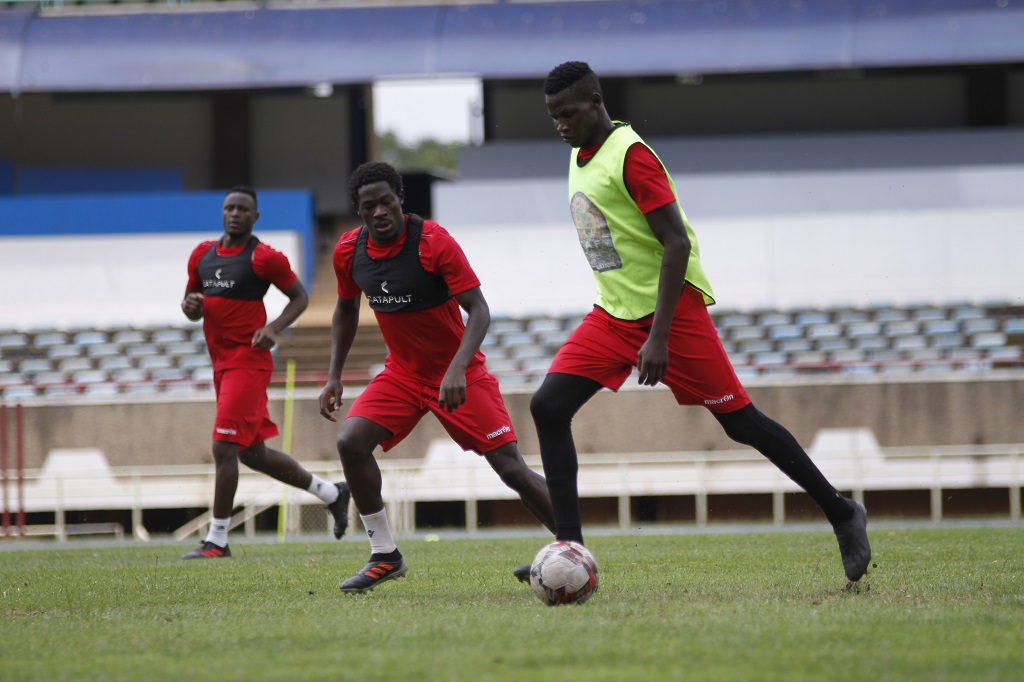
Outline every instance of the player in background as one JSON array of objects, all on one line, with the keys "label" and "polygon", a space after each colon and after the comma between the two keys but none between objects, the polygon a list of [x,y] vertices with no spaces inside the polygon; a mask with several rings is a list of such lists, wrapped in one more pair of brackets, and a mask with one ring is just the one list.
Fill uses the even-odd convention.
[{"label": "player in background", "polygon": [[336,442],[343,468],[371,546],[370,562],[340,585],[342,592],[359,593],[371,590],[379,583],[404,576],[409,569],[390,531],[382,494],[382,474],[372,451],[380,444],[386,452],[404,439],[427,412],[432,412],[459,447],[481,454],[508,487],[517,492],[527,509],[549,529],[553,529],[551,505],[543,477],[527,467],[517,447],[517,438],[494,376],[487,371],[479,347],[490,325],[490,312],[477,278],[458,243],[438,223],[403,212],[404,188],[400,174],[387,163],[370,162],[355,169],[349,181],[349,194],[364,225],[342,235],[334,251],[333,262],[338,282],[338,299],[332,322],[332,350],[327,382],[320,396],[320,415],[332,421],[342,404],[343,388],[340,377],[358,327],[360,300],[364,295],[376,318],[389,351],[383,369],[353,401]]},{"label": "player in background", "polygon": [[[595,277],[597,294],[595,306],[558,352],[543,383],[531,400],[531,410],[538,433],[544,470],[554,509],[556,539],[583,542],[577,483],[577,457],[571,429],[572,416],[602,387],[617,390],[636,366],[640,385],[666,384],[680,405],[702,405],[712,413],[731,439],[757,449],[812,497],[835,529],[846,577],[855,582],[866,573],[871,556],[864,505],[839,495],[788,430],[761,413],[750,400],[733,369],[706,309],[715,299],[702,266],[696,237],[680,206],[673,181],[658,158],[626,122],[612,121],[606,109],[599,79],[585,62],[566,62],[551,70],[544,84],[546,107],[558,133],[572,148],[569,167],[569,201],[571,214]],[[517,578],[529,579],[529,565],[514,570]]]},{"label": "player in background", "polygon": [[[214,498],[210,530],[200,546],[180,558],[191,559],[229,557],[228,528],[238,481],[238,463],[313,494],[323,501],[334,519],[334,536],[339,539],[347,529],[349,497],[347,483],[329,483],[309,472],[286,453],[267,447],[264,441],[279,434],[267,410],[267,390],[274,364],[270,349],[276,344],[278,335],[294,322],[308,305],[307,292],[291,268],[286,256],[263,243],[251,233],[259,216],[254,189],[238,185],[227,192],[222,205],[223,235],[219,240],[202,242],[193,252],[188,263],[188,281],[181,307],[188,320],[201,320],[213,367],[217,408],[212,447],[216,468]],[[279,316],[269,324],[263,299],[272,284],[290,299]]]}]

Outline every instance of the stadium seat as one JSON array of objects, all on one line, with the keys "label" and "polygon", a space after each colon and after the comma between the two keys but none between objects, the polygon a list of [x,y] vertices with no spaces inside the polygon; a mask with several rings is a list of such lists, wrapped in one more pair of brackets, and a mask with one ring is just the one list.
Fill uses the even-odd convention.
[{"label": "stadium seat", "polygon": [[765,329],[758,325],[743,325],[730,328],[728,339],[735,341],[740,341],[758,339],[764,338],[765,334]]},{"label": "stadium seat", "polygon": [[159,348],[154,344],[150,343],[137,343],[135,344],[127,344],[125,347],[125,353],[129,356],[135,357],[159,355],[161,352]]},{"label": "stadium seat", "polygon": [[778,350],[782,352],[795,353],[807,351],[811,351],[813,347],[812,343],[809,339],[803,338],[794,338],[792,339],[783,339],[778,341],[776,345]]},{"label": "stadium seat", "polygon": [[85,386],[83,390],[83,394],[90,397],[106,397],[116,395],[120,392],[117,384],[110,382],[105,382],[103,383],[96,383]]},{"label": "stadium seat", "polygon": [[886,323],[883,327],[884,333],[890,337],[898,337],[914,335],[918,334],[919,330],[919,326],[917,322],[910,320],[902,320],[900,321],[893,321]]},{"label": "stadium seat", "polygon": [[932,320],[924,322],[923,331],[928,336],[954,334],[959,331],[959,322],[955,320]]},{"label": "stadium seat", "polygon": [[881,323],[874,321],[860,321],[848,324],[846,334],[849,338],[859,338],[869,336],[877,336],[882,334],[882,327]]},{"label": "stadium seat", "polygon": [[115,357],[122,355],[122,349],[120,344],[112,343],[101,343],[97,344],[85,346],[85,354],[90,357],[97,358]]},{"label": "stadium seat", "polygon": [[2,392],[2,396],[4,401],[11,403],[27,399],[33,398],[37,396],[37,391],[34,386],[21,384],[22,385],[14,385],[5,387]]},{"label": "stadium seat", "polygon": [[773,340],[783,340],[801,338],[805,332],[800,325],[784,324],[779,324],[774,326],[768,325],[768,337]]},{"label": "stadium seat", "polygon": [[813,326],[826,324],[830,322],[829,314],[822,311],[806,311],[798,314],[794,320],[795,324],[803,326]]},{"label": "stadium seat", "polygon": [[173,329],[158,329],[153,331],[150,338],[150,342],[158,344],[168,344],[186,341],[188,338],[186,331],[182,329],[175,328]]},{"label": "stadium seat", "polygon": [[123,346],[129,344],[141,344],[147,341],[146,336],[141,330],[123,330],[115,333],[111,339],[111,342],[122,345]]},{"label": "stadium seat", "polygon": [[5,350],[12,350],[28,348],[30,343],[28,335],[21,333],[10,333],[0,336],[0,351]]},{"label": "stadium seat", "polygon": [[992,318],[978,318],[963,321],[962,325],[962,330],[965,334],[972,335],[982,333],[993,332],[997,330],[999,325],[997,320]]},{"label": "stadium seat", "polygon": [[174,366],[173,360],[169,357],[165,355],[144,355],[139,357],[137,366],[141,369],[153,370],[170,368]]},{"label": "stadium seat", "polygon": [[178,367],[187,370],[205,368],[210,367],[211,363],[208,355],[204,353],[202,354],[198,354],[185,356],[178,359]]},{"label": "stadium seat", "polygon": [[843,334],[843,328],[841,324],[833,323],[823,322],[809,325],[807,329],[807,337],[813,339],[828,339],[841,338]]},{"label": "stadium seat", "polygon": [[91,359],[86,357],[72,357],[60,360],[57,364],[57,370],[64,372],[73,372],[92,369],[93,365]]},{"label": "stadium seat", "polygon": [[76,333],[73,337],[72,342],[77,345],[85,347],[98,345],[107,343],[108,339],[107,333],[103,331],[94,330],[92,331],[84,331]]},{"label": "stadium seat", "polygon": [[34,374],[53,371],[53,365],[50,359],[46,358],[30,358],[21,361],[19,365],[18,370],[23,374]]},{"label": "stadium seat", "polygon": [[768,340],[753,340],[749,341],[744,341],[738,345],[739,352],[745,354],[753,354],[770,352],[774,350],[774,344]]},{"label": "stadium seat", "polygon": [[847,339],[840,337],[836,337],[834,338],[826,338],[816,341],[814,345],[816,350],[824,352],[831,352],[848,349],[851,345]]},{"label": "stadium seat", "polygon": [[130,368],[133,366],[131,359],[125,356],[119,355],[114,356],[100,358],[97,364],[98,369],[109,371]]},{"label": "stadium seat", "polygon": [[1002,331],[1007,334],[1024,334],[1024,318],[1011,318],[1004,321]]},{"label": "stadium seat", "polygon": [[851,324],[865,322],[869,320],[868,313],[862,310],[850,309],[842,309],[836,311],[833,315],[833,321],[842,324]]},{"label": "stadium seat", "polygon": [[752,316],[747,314],[724,314],[715,319],[716,326],[720,329],[729,329],[742,326],[746,327],[753,325],[754,321]]},{"label": "stadium seat", "polygon": [[977,349],[991,349],[1000,347],[1005,345],[1007,341],[1006,333],[998,332],[988,332],[975,335],[971,340],[971,347]]}]

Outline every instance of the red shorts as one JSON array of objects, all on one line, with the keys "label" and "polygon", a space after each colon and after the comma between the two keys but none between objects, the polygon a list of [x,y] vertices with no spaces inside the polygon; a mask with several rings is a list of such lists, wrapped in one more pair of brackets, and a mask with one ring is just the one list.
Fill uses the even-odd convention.
[{"label": "red shorts", "polygon": [[433,413],[446,431],[463,450],[472,450],[479,454],[490,452],[509,442],[516,442],[517,438],[499,389],[498,379],[487,373],[467,385],[467,401],[451,413],[438,407],[439,387],[426,384],[407,374],[389,367],[376,376],[352,404],[347,416],[365,418],[388,430],[392,435],[381,443],[383,450],[388,451],[404,439],[428,411]]},{"label": "red shorts", "polygon": [[278,435],[278,427],[269,417],[267,391],[271,376],[271,370],[256,370],[245,368],[233,368],[215,372],[214,377],[217,405],[217,411],[212,440],[236,443],[243,450]]},{"label": "red shorts", "polygon": [[[701,293],[688,284],[680,297],[670,329],[668,372],[661,382],[670,387],[679,405],[703,405],[713,412],[726,413],[741,409],[751,402],[733,369],[708,312]],[[618,320],[596,306],[562,345],[548,372],[570,374],[589,378],[614,391],[619,389],[636,365],[639,350],[648,337],[650,329],[650,318],[637,322]]]}]

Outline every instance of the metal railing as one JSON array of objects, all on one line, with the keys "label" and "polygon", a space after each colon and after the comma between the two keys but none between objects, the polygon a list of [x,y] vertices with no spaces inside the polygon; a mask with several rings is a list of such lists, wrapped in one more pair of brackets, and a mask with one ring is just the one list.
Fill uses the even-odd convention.
[{"label": "metal railing", "polygon": [[[938,521],[944,518],[944,491],[956,489],[999,489],[1008,490],[1007,513],[1011,519],[1021,519],[1022,456],[1024,444],[887,448],[882,451],[867,430],[844,431],[831,445],[817,441],[810,454],[835,487],[863,500],[867,492],[899,490],[929,490],[931,519]],[[785,495],[800,489],[754,450],[730,451],[638,453],[607,453],[580,457],[579,490],[582,498],[616,498],[619,527],[631,525],[631,500],[636,497],[663,496],[694,496],[696,525],[708,524],[708,496],[728,494],[771,494],[773,523],[786,523]],[[213,466],[124,467],[75,469],[66,466],[61,469],[25,470],[25,512],[54,512],[52,534],[63,540],[77,531],[64,521],[69,510],[131,510],[133,537],[148,540],[149,534],[141,521],[145,509],[206,508],[211,502],[214,485]],[[384,483],[383,491],[392,527],[397,531],[415,531],[417,502],[460,501],[466,504],[466,529],[472,532],[478,525],[478,502],[516,499],[515,493],[503,484],[482,458],[466,454],[450,441],[435,440],[422,460],[380,460]],[[242,509],[232,520],[252,535],[254,518],[267,509],[282,506],[291,522],[288,534],[309,532],[298,525],[303,506],[323,504],[316,497],[245,469],[240,474],[236,504]],[[303,463],[306,468],[330,481],[342,476],[339,463]],[[209,519],[199,516],[173,534],[177,540],[203,531]],[[534,469],[541,469],[537,456],[526,459]],[[329,530],[326,514],[319,532]]]}]

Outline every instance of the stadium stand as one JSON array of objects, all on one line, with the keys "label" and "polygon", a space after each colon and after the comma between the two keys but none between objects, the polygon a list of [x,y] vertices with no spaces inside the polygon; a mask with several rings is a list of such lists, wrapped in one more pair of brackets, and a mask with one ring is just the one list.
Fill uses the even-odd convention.
[{"label": "stadium stand", "polygon": [[[832,307],[828,310],[743,311],[712,307],[711,311],[723,343],[743,379],[784,376],[917,373],[942,371],[979,373],[1024,367],[1024,305],[994,301],[981,305],[964,302],[941,306],[931,303],[909,306]],[[57,330],[7,333],[0,338],[0,366],[3,370],[0,396],[9,401],[51,396],[82,396],[211,389],[212,372],[199,326],[83,331],[72,334]],[[581,318],[577,313],[563,316],[495,317],[482,347],[491,371],[507,385],[531,384],[542,379],[556,351]],[[294,329],[276,353],[279,371],[289,359],[295,362],[298,384],[322,386],[330,349],[330,328],[305,327]],[[364,384],[387,353],[377,327],[364,324],[356,339],[347,369],[348,383]],[[283,382],[280,370],[274,382]]]}]

